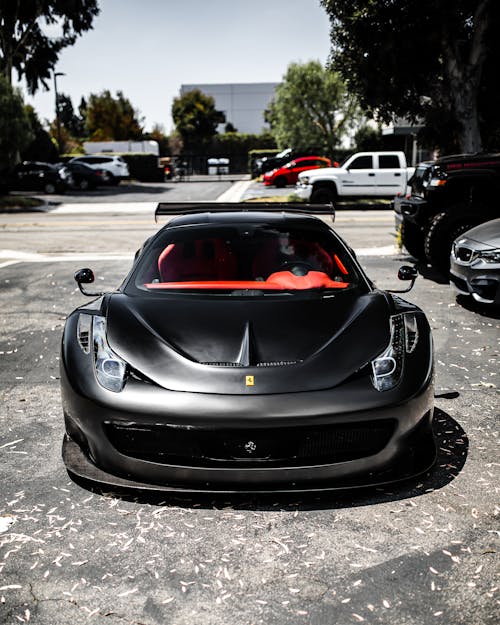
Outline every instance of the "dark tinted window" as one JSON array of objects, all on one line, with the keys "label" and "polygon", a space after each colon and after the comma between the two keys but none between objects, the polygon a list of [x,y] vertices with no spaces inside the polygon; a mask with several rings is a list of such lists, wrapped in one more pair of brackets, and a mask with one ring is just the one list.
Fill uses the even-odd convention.
[{"label": "dark tinted window", "polygon": [[373,169],[373,160],[372,156],[366,155],[358,157],[349,165],[349,169]]},{"label": "dark tinted window", "polygon": [[214,225],[166,230],[155,242],[154,246],[140,259],[135,275],[135,288],[151,290],[183,288],[188,290],[209,289],[250,289],[284,291],[317,288],[346,288],[358,285],[358,275],[349,255],[335,235],[327,230],[286,225],[245,224],[221,226]]},{"label": "dark tinted window", "polygon": [[397,169],[402,168],[399,161],[399,157],[396,155],[379,155],[379,168],[384,169]]}]

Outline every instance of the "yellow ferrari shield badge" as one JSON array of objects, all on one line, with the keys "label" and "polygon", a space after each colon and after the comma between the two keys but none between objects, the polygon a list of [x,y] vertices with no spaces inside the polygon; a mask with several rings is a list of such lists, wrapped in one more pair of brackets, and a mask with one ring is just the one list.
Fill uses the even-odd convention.
[{"label": "yellow ferrari shield badge", "polygon": [[254,386],[254,376],[250,375],[251,376],[246,376],[246,386]]}]

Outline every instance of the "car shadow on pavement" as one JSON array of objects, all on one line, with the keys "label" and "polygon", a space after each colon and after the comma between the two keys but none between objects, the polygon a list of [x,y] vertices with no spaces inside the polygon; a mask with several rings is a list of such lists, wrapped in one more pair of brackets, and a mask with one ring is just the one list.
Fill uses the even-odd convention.
[{"label": "car shadow on pavement", "polygon": [[92,483],[69,475],[77,484],[97,494],[118,498],[126,501],[159,506],[172,506],[203,509],[224,509],[291,512],[301,511],[350,508],[410,499],[443,488],[457,477],[466,462],[469,444],[467,435],[460,425],[452,417],[442,410],[435,408],[433,427],[437,450],[437,459],[432,468],[419,476],[391,484],[378,486],[354,486],[341,490],[278,493],[270,491],[263,494],[212,494],[174,493],[163,491],[142,491],[130,489],[113,489],[109,486]]},{"label": "car shadow on pavement", "polygon": [[137,184],[132,183],[128,184],[122,184],[114,186],[105,187],[101,187],[91,190],[82,191],[75,189],[68,190],[61,197],[69,196],[72,197],[106,197],[119,195],[140,194],[161,194],[171,189],[175,185],[168,185],[164,183],[152,184],[153,185],[143,184]]},{"label": "car shadow on pavement", "polygon": [[495,308],[492,306],[487,304],[483,304],[475,300],[470,296],[466,296],[458,294],[456,298],[457,303],[468,311],[476,313],[482,316],[494,319],[500,319],[500,308]]}]

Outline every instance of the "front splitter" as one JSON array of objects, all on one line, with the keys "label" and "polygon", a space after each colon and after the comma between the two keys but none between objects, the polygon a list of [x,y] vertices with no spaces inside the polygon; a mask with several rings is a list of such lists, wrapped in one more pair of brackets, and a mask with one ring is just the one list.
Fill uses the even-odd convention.
[{"label": "front splitter", "polygon": [[433,439],[423,446],[418,462],[408,466],[402,467],[398,465],[377,473],[370,473],[356,479],[340,479],[317,486],[312,482],[305,485],[296,485],[286,488],[279,484],[275,487],[261,488],[254,486],[247,488],[228,488],[221,484],[220,488],[210,483],[202,485],[198,488],[188,488],[175,485],[138,482],[132,479],[117,476],[101,469],[94,464],[75,441],[65,435],[63,440],[62,451],[63,460],[69,474],[93,483],[101,487],[106,486],[121,489],[146,492],[188,494],[262,494],[307,492],[308,493],[356,489],[388,485],[416,477],[431,469],[437,459],[436,447]]}]

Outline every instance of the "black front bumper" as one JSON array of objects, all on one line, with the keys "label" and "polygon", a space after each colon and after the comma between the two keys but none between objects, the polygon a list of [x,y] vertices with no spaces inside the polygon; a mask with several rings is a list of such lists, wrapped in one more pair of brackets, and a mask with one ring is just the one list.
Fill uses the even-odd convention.
[{"label": "black front bumper", "polygon": [[466,295],[470,295],[478,302],[495,306],[500,306],[500,268],[497,266],[493,267],[481,261],[474,263],[471,265],[458,263],[452,256],[450,271],[450,282],[460,294]]},{"label": "black front bumper", "polygon": [[274,395],[244,396],[173,392],[140,383],[130,385],[120,394],[108,392],[108,402],[96,402],[77,394],[62,369],[62,388],[67,434],[63,447],[63,458],[68,471],[82,478],[118,487],[187,492],[264,492],[326,490],[384,483],[406,478],[427,470],[435,461],[435,446],[432,432],[433,390],[431,375],[417,396],[396,405],[369,409],[356,383],[332,390]]},{"label": "black front bumper", "polygon": [[393,200],[392,205],[394,212],[396,230],[398,230],[402,223],[406,221],[416,225],[423,229],[429,221],[431,215],[428,201],[423,198],[417,196],[403,197],[397,197]]}]

